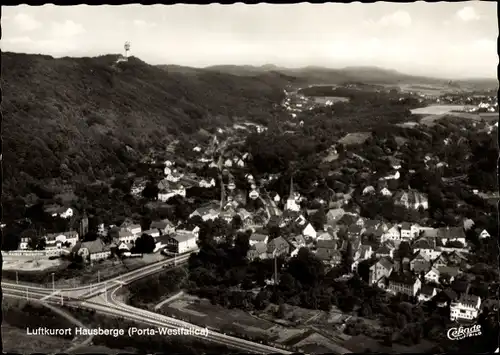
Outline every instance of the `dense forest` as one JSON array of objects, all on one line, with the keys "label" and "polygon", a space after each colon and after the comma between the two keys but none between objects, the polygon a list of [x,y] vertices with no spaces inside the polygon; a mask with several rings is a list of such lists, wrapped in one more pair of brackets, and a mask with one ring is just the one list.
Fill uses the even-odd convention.
[{"label": "dense forest", "polygon": [[269,120],[275,103],[281,101],[286,78],[275,74],[257,75],[253,77],[241,77],[201,70],[183,72],[151,66],[134,57],[127,62],[116,63],[117,56],[111,55],[92,58],[67,58],[55,59],[49,56],[8,53],[2,53],[3,67],[3,130],[4,144],[3,199],[8,203],[21,196],[28,205],[33,202],[33,196],[27,198],[30,192],[42,198],[47,187],[104,181],[118,174],[123,174],[149,149],[163,149],[174,139],[188,138],[203,128],[210,130],[239,119]]}]

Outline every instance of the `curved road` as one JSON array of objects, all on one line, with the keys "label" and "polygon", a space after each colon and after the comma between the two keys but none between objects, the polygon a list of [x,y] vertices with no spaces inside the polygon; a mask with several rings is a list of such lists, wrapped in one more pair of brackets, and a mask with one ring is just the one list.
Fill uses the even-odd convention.
[{"label": "curved road", "polygon": [[[3,296],[19,298],[28,298],[32,300],[50,303],[63,303],[71,307],[92,309],[101,313],[112,315],[158,327],[163,327],[173,329],[179,328],[204,329],[196,325],[183,321],[127,305],[117,300],[115,296],[117,291],[124,285],[162,270],[165,266],[169,266],[187,261],[190,254],[185,254],[176,258],[173,258],[132,271],[119,277],[96,284],[92,290],[87,287],[56,289],[54,294],[52,289],[41,287],[26,286],[2,282]],[[234,348],[255,353],[272,353],[291,354],[291,352],[258,343],[253,342],[210,330],[208,336],[200,335],[192,335],[202,339],[219,343]],[[99,296],[105,293],[105,297]]]}]

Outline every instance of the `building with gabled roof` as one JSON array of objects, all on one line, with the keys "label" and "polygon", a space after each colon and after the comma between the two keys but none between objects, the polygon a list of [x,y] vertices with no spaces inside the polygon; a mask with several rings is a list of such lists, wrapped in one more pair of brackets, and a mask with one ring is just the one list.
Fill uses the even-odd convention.
[{"label": "building with gabled roof", "polygon": [[110,247],[105,245],[103,241],[99,238],[95,239],[97,240],[86,242],[78,242],[71,251],[82,257],[84,261],[88,261],[92,262],[105,259],[111,255],[111,251]]},{"label": "building with gabled roof", "polygon": [[415,296],[421,288],[421,283],[420,279],[411,273],[402,272],[396,273],[398,272],[392,272],[388,279],[389,284],[388,289],[395,294],[400,293],[405,294],[409,296]]},{"label": "building with gabled roof", "polygon": [[267,244],[262,242],[258,242],[258,243],[252,245],[249,249],[247,253],[247,259],[251,260],[252,261],[256,259],[256,258],[265,259],[267,258]]},{"label": "building with gabled roof", "polygon": [[481,298],[478,296],[466,293],[461,295],[458,299],[450,304],[450,319],[453,321],[458,319],[467,320],[473,320],[477,318],[480,311],[481,305]]},{"label": "building with gabled roof", "polygon": [[278,237],[268,242],[267,247],[267,251],[269,256],[273,255],[280,256],[285,256],[289,254],[290,248],[290,244],[282,237]]},{"label": "building with gabled roof", "polygon": [[393,270],[394,266],[392,262],[387,258],[383,257],[370,267],[369,280],[369,284],[373,285],[374,284],[378,282],[382,277],[388,277],[391,273]]},{"label": "building with gabled roof", "polygon": [[437,289],[434,287],[429,285],[423,284],[418,295],[418,301],[421,302],[425,302],[430,300],[434,297],[435,297],[437,293]]}]

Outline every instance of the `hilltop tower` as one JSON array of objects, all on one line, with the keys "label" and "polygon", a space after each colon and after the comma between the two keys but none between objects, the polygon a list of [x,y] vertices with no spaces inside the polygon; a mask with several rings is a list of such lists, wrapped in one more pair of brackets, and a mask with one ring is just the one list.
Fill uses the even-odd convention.
[{"label": "hilltop tower", "polygon": [[129,53],[130,49],[130,42],[126,41],[124,45],[125,53],[124,59],[127,60],[128,60]]}]

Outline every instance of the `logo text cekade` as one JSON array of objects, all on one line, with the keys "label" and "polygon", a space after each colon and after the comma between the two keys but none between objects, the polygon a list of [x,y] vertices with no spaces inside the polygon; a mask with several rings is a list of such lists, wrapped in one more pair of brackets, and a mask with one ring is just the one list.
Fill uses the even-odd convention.
[{"label": "logo text cekade", "polygon": [[460,340],[469,337],[478,336],[482,334],[481,331],[481,326],[479,325],[475,325],[473,326],[467,327],[463,327],[461,326],[457,328],[455,327],[449,329],[447,333],[447,337],[451,340]]}]

